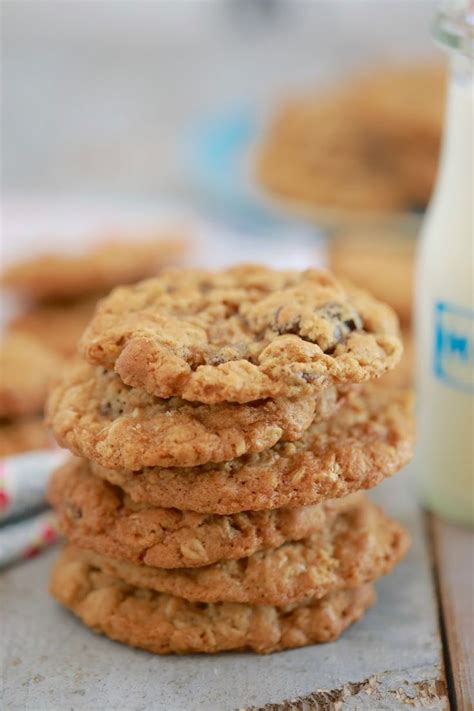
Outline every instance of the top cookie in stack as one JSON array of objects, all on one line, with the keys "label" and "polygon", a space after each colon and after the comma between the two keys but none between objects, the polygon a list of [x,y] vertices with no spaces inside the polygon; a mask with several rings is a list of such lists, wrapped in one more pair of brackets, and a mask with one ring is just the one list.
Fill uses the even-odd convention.
[{"label": "top cookie in stack", "polygon": [[227,401],[243,403],[263,398],[288,397],[311,395],[330,385],[363,382],[378,376],[395,366],[401,355],[397,320],[391,309],[356,289],[345,289],[327,273],[311,270],[302,273],[293,271],[274,271],[260,267],[242,266],[216,274],[200,271],[170,271],[161,278],[145,281],[131,288],[117,289],[99,307],[82,340],[82,351],[88,361],[115,370],[127,385],[142,388],[152,395],[167,398],[175,396],[188,400],[211,404]]},{"label": "top cookie in stack", "polygon": [[80,343],[85,360],[72,365],[50,397],[49,418],[58,441],[84,460],[72,460],[52,476],[49,495],[71,544],[64,552],[52,577],[52,593],[90,626],[116,639],[160,653],[250,648],[261,652],[334,639],[372,603],[372,581],[392,568],[407,549],[406,533],[357,491],[372,486],[404,465],[412,454],[412,430],[409,399],[404,395],[362,384],[394,367],[402,354],[394,312],[358,289],[344,288],[328,274],[314,270],[279,272],[257,266],[243,266],[216,273],[193,270],[171,271],[131,287],[118,288],[101,302]]}]

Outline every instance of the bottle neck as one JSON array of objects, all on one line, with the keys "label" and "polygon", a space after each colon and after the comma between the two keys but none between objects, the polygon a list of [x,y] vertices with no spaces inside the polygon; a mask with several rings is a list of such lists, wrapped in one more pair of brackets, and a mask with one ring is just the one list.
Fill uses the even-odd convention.
[{"label": "bottle neck", "polygon": [[448,88],[444,130],[441,151],[439,174],[435,194],[435,198],[440,192],[448,189],[452,191],[454,185],[457,191],[469,193],[469,201],[471,198],[473,166],[474,98],[474,85],[472,60],[458,52],[452,52],[450,63],[450,75]]}]

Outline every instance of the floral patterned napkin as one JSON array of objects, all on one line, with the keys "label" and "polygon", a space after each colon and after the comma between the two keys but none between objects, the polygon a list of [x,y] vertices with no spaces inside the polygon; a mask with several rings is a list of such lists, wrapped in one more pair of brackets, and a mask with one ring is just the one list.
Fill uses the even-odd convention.
[{"label": "floral patterned napkin", "polygon": [[45,494],[47,480],[52,470],[65,460],[69,453],[62,450],[40,450],[5,458],[0,461],[0,569],[18,560],[30,558],[58,539],[59,534],[54,514],[46,508]]}]

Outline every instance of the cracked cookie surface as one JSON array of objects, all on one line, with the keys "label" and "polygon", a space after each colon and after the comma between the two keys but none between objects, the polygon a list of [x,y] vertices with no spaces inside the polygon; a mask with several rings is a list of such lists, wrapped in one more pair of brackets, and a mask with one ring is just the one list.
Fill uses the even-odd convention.
[{"label": "cracked cookie surface", "polygon": [[328,388],[319,394],[290,399],[286,398],[268,399],[245,404],[223,403],[212,406],[184,401],[180,398],[162,399],[150,395],[143,390],[126,386],[115,372],[80,362],[71,367],[52,392],[47,407],[48,418],[59,443],[77,454],[96,461],[103,466],[110,468],[140,469],[145,466],[180,466],[187,467],[230,460],[248,453],[259,452],[269,448],[281,440],[292,441],[301,437],[314,419],[326,418],[337,408],[339,399],[336,387]]},{"label": "cracked cookie surface", "polygon": [[208,565],[223,559],[236,559],[248,556],[258,550],[277,547],[289,540],[299,540],[322,528],[330,517],[354,507],[361,498],[359,494],[313,506],[257,512],[247,512],[226,516],[196,513],[134,504],[122,490],[91,474],[87,462],[74,458],[58,469],[51,477],[48,487],[48,499],[56,512],[62,532],[72,543],[105,555],[135,563],[164,568],[195,567]]},{"label": "cracked cookie surface", "polygon": [[279,609],[274,607],[226,603],[210,604],[192,603],[177,597],[131,586],[103,573],[88,561],[87,554],[69,545],[63,551],[53,570],[50,585],[50,592],[60,603],[74,612],[87,626],[115,640],[159,654],[174,653],[213,653],[224,651],[249,649],[260,653],[264,653],[334,640],[351,624],[360,618],[374,602],[374,591],[371,585],[331,593],[319,600],[295,608]]},{"label": "cracked cookie surface", "polygon": [[167,569],[121,561],[87,550],[87,558],[93,566],[132,585],[178,596],[194,602],[230,602],[284,606],[322,597],[332,591],[360,586],[388,573],[405,554],[409,544],[408,535],[400,525],[388,517],[374,504],[366,499],[350,510],[329,518],[322,528],[303,540],[286,542],[277,548],[259,551],[246,558],[222,561],[205,567]]},{"label": "cracked cookie surface", "polygon": [[214,273],[198,270],[175,270],[133,286],[116,289],[102,301],[81,340],[82,351],[89,362],[115,369],[124,382],[161,397],[175,396],[210,404],[226,401],[245,402],[270,397],[294,397],[317,392],[329,385],[365,381],[379,376],[396,365],[402,353],[395,313],[359,289],[343,288],[330,274],[315,270],[297,271],[277,271],[257,266],[245,265]]},{"label": "cracked cookie surface", "polygon": [[147,468],[136,471],[106,469],[98,465],[91,464],[93,472],[124,489],[134,501],[159,506],[223,514],[249,510],[256,510],[313,504],[328,498],[338,498],[359,490],[370,488],[397,471],[411,459],[414,445],[413,398],[409,392],[383,389],[377,386],[363,386],[360,392],[350,392],[338,412],[329,420],[312,425],[297,443],[280,443],[268,450],[214,466],[210,465],[191,468]]}]

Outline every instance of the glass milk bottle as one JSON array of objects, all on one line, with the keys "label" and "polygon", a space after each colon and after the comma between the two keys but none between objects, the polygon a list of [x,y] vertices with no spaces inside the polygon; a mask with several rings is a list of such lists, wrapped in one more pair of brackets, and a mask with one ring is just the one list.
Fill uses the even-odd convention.
[{"label": "glass milk bottle", "polygon": [[423,225],[417,258],[416,291],[418,444],[416,461],[418,484],[423,503],[431,510],[455,522],[474,525],[474,308],[473,297],[473,134],[474,130],[473,103],[474,94],[472,45],[473,41],[474,11],[460,8],[458,3],[439,16],[435,28],[436,39],[449,51],[450,73],[442,149],[437,183]]}]

